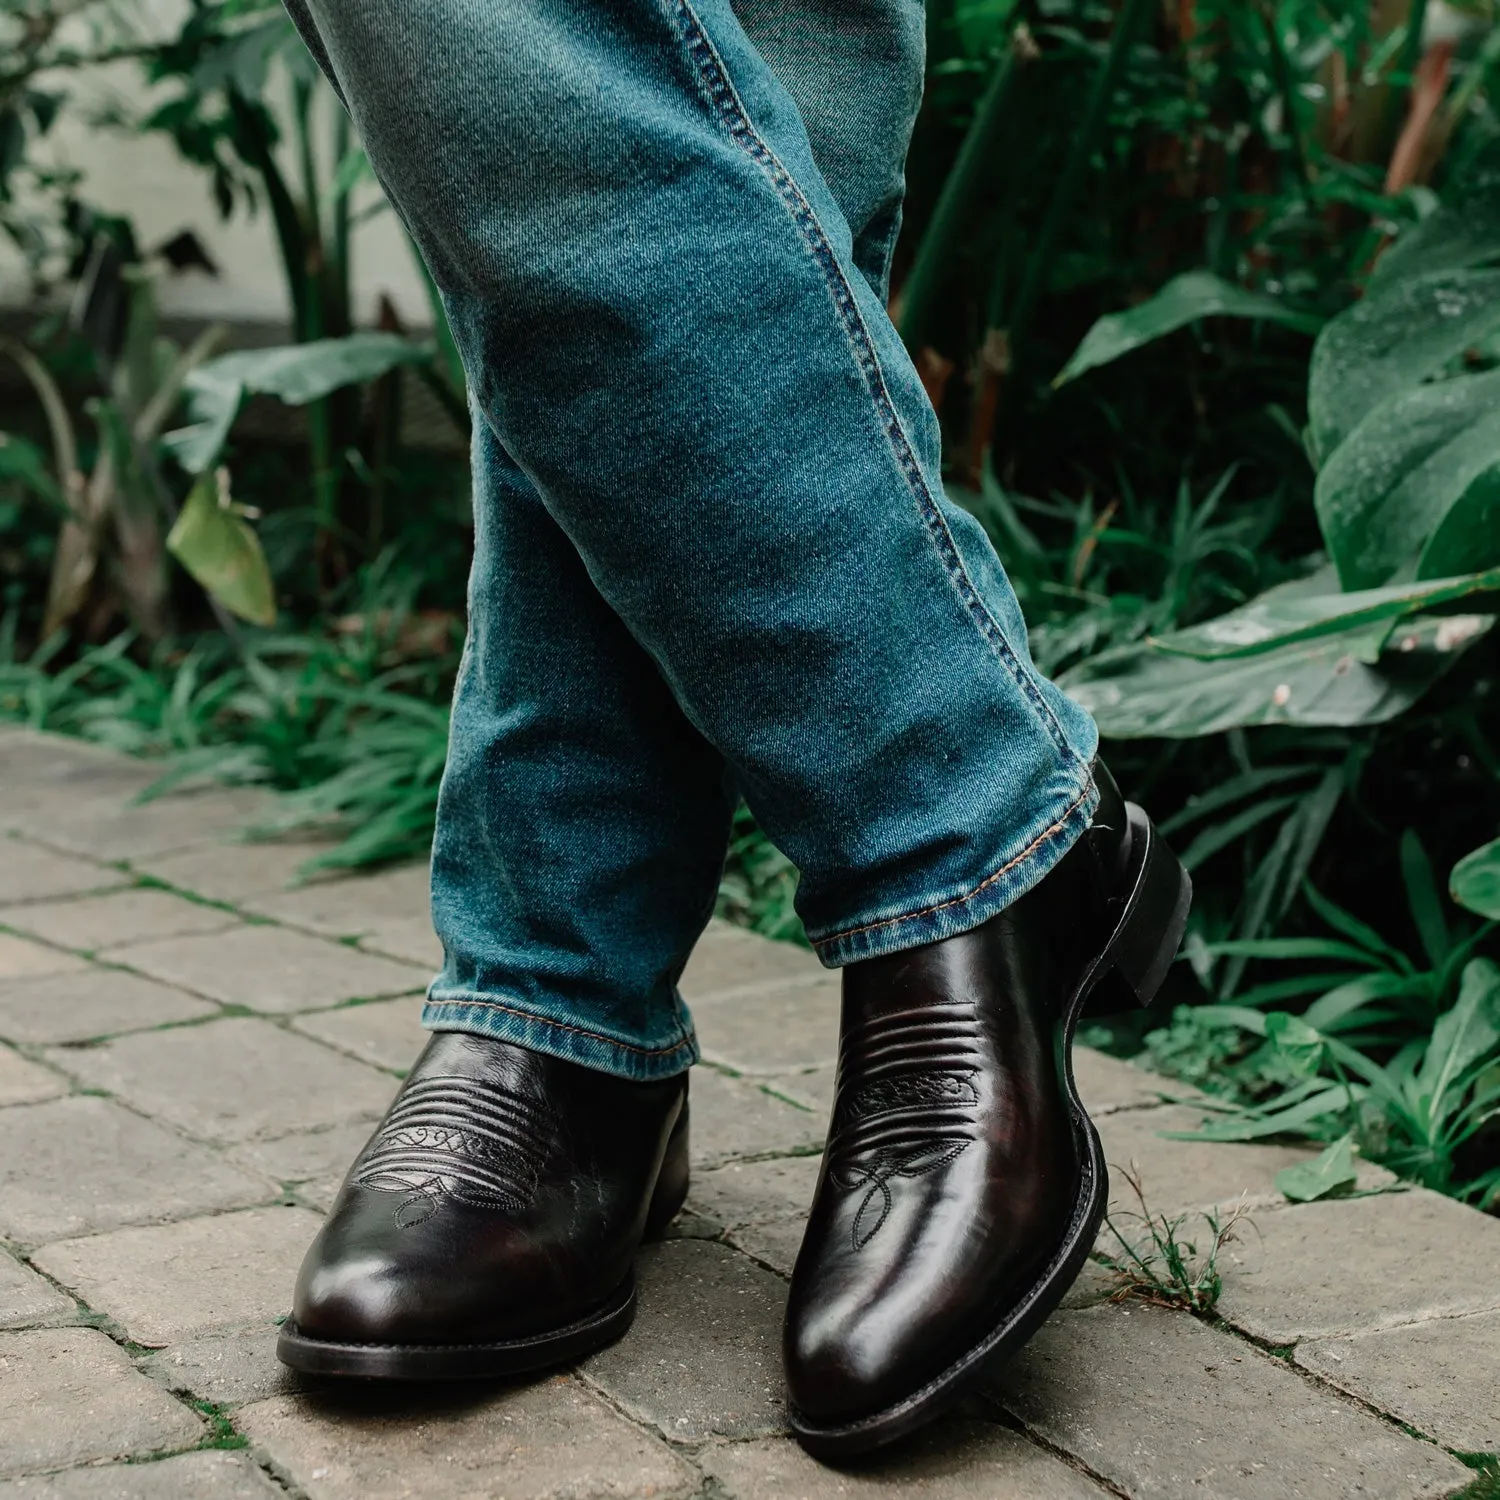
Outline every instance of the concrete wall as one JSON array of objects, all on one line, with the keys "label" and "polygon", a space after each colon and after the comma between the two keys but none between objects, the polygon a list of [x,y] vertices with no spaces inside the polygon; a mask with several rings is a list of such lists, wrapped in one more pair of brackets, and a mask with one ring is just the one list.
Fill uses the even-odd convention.
[{"label": "concrete wall", "polygon": [[[207,173],[184,163],[165,137],[139,137],[97,121],[108,110],[139,116],[172,91],[149,95],[137,64],[127,63],[43,80],[47,85],[67,88],[71,103],[43,148],[45,160],[82,171],[84,200],[131,219],[144,246],[155,246],[185,228],[194,231],[221,271],[216,278],[197,272],[167,278],[160,297],[165,314],[265,325],[284,325],[288,316],[287,300],[268,217],[264,211],[254,218],[240,211],[227,223],[217,214]],[[353,250],[359,318],[371,321],[379,294],[390,294],[406,326],[428,326],[427,300],[405,236],[394,216],[388,210],[365,222],[357,232]],[[184,8],[178,0],[135,0],[134,24],[146,35],[171,35]],[[30,292],[20,258],[8,241],[0,241],[0,307],[24,305]],[[378,189],[362,188],[361,206],[379,201]],[[330,91],[324,90],[326,108],[337,108]]]}]

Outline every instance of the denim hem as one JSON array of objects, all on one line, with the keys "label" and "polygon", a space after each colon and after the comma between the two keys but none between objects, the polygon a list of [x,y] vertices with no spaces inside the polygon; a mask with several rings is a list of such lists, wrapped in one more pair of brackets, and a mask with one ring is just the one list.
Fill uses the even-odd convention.
[{"label": "denim hem", "polygon": [[966,893],[933,899],[908,912],[882,918],[821,937],[809,937],[815,952],[825,966],[834,967],[905,950],[960,934],[983,924],[1034,887],[1050,872],[1090,826],[1099,801],[1099,792],[1090,773],[1081,792],[1000,866]]},{"label": "denim hem", "polygon": [[697,1038],[686,1030],[676,1042],[663,1048],[646,1048],[525,1010],[508,998],[485,996],[466,991],[450,996],[430,993],[421,1016],[422,1026],[433,1031],[456,1031],[501,1040],[622,1078],[644,1082],[670,1078],[685,1071],[700,1059]]}]

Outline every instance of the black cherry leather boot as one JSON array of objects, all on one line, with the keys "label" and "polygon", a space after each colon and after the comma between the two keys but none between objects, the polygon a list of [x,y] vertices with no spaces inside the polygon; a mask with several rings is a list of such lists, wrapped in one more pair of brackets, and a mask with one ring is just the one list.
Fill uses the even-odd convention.
[{"label": "black cherry leather boot", "polygon": [[460,1033],[437,1033],[350,1171],[300,1270],[292,1313],[278,1337],[278,1358],[296,1369],[321,1375],[444,1380],[507,1376],[579,1358],[623,1334],[635,1313],[633,1261],[643,1237],[663,1229],[685,1199],[688,1182],[687,1075],[660,1082],[632,1082],[498,1040]]},{"label": "black cherry leather boot", "polygon": [[1091,1249],[1108,1199],[1101,1145],[1074,1086],[1070,1054],[1074,1031],[1092,996],[1103,994],[1102,1010],[1151,1000],[1178,948],[1191,899],[1188,877],[1139,807],[1125,803],[1104,766],[1095,764],[1101,802],[1090,829],[1038,886],[991,920],[966,934],[845,967],[839,1071],[829,1139],[787,1306],[785,1352],[793,1429],[811,1454],[832,1458],[863,1452],[901,1438],[948,1407],[984,1372],[1019,1348],[1066,1293]]}]

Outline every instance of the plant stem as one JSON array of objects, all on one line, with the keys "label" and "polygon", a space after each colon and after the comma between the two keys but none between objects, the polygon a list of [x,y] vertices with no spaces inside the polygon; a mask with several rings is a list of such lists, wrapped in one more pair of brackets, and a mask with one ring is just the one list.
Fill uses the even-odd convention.
[{"label": "plant stem", "polygon": [[953,166],[945,180],[935,210],[920,243],[902,292],[901,336],[914,355],[927,343],[939,294],[974,206],[980,179],[989,166],[1014,90],[1014,79],[1029,56],[1029,43],[1023,44],[1017,34],[995,65]]},{"label": "plant stem", "polygon": [[1155,7],[1152,0],[1124,0],[1106,55],[1095,77],[1087,104],[1054,188],[1043,223],[1026,266],[1009,321],[1009,349],[1013,373],[1024,358],[1025,343],[1061,237],[1108,118],[1109,109],[1136,35]]}]

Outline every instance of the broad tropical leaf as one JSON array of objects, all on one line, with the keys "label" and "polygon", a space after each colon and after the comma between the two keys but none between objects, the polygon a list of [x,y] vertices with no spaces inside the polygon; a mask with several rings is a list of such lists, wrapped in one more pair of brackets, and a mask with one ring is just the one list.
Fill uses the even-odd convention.
[{"label": "broad tropical leaf", "polygon": [[1379,289],[1399,279],[1439,271],[1476,268],[1500,263],[1500,181],[1490,180],[1473,185],[1467,192],[1452,191],[1449,199],[1422,222],[1406,230],[1380,259],[1370,280],[1370,289]]},{"label": "broad tropical leaf", "polygon": [[1348,726],[1386,722],[1412,705],[1494,621],[1492,616],[1461,616],[1444,619],[1420,618],[1401,628],[1393,649],[1382,651],[1390,626],[1381,622],[1247,656],[1205,661],[1166,651],[1149,643],[1109,650],[1060,676],[1060,686],[1092,713],[1107,738],[1194,737],[1242,726],[1277,724]]},{"label": "broad tropical leaf", "polygon": [[1373,411],[1330,457],[1318,475],[1315,498],[1321,528],[1345,589],[1360,590],[1386,584],[1396,573],[1414,564],[1417,579],[1467,573],[1500,564],[1500,369],[1484,374],[1441,381],[1399,394]]},{"label": "broad tropical leaf", "polygon": [[221,498],[218,480],[211,474],[202,476],[194,486],[167,539],[167,547],[194,579],[229,611],[253,623],[268,626],[275,624],[276,612],[273,584],[267,562],[255,533],[241,515]]},{"label": "broad tropical leaf", "polygon": [[1425,382],[1500,326],[1500,270],[1461,270],[1397,278],[1328,322],[1314,347],[1309,377],[1309,417],[1314,451],[1326,463],[1346,438],[1382,403]]},{"label": "broad tropical leaf", "polygon": [[1500,838],[1468,854],[1454,866],[1450,876],[1450,893],[1456,903],[1487,918],[1500,921]]},{"label": "broad tropical leaf", "polygon": [[1490,605],[1500,593],[1500,567],[1464,576],[1343,593],[1329,592],[1309,595],[1290,588],[1273,589],[1244,606],[1208,622],[1152,640],[1161,649],[1206,660],[1255,654],[1295,642],[1373,625],[1475,596],[1487,596],[1475,601]]},{"label": "broad tropical leaf", "polygon": [[298,407],[323,398],[343,387],[372,380],[399,366],[430,363],[433,350],[392,333],[366,332],[343,337],[269,349],[238,351],[203,364],[187,380],[183,387],[192,424],[167,435],[163,440],[188,472],[202,475],[216,463],[229,431],[246,397],[257,394],[270,395]]},{"label": "broad tropical leaf", "polygon": [[1277,298],[1241,288],[1201,269],[1177,276],[1148,301],[1126,311],[1103,316],[1095,322],[1053,384],[1059,386],[1092,369],[1098,368],[1200,319],[1212,316],[1227,316],[1276,322],[1313,334],[1323,325],[1321,317],[1295,309]]}]

